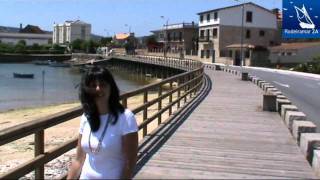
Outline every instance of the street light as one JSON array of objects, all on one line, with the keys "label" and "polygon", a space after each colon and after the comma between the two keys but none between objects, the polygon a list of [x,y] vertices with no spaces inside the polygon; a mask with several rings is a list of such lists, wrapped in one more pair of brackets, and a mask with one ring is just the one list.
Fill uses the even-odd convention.
[{"label": "street light", "polygon": [[131,26],[127,24],[125,24],[125,27],[129,27],[129,33],[131,33]]},{"label": "street light", "polygon": [[[165,30],[164,41],[164,56],[165,58],[167,54],[166,50],[167,52],[167,38],[168,24],[169,18],[167,18],[166,23],[165,27],[166,26]],[[161,18],[165,20],[165,16],[160,16]]]}]

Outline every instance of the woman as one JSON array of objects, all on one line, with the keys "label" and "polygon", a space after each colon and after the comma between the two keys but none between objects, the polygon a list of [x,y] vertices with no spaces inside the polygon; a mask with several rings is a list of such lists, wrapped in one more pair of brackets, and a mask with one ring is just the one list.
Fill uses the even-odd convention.
[{"label": "woman", "polygon": [[122,106],[119,101],[119,90],[110,72],[105,68],[97,67],[93,67],[86,72],[82,79],[80,86],[80,98],[84,113],[81,118],[78,143],[76,157],[69,170],[67,179],[118,179],[123,178],[128,179],[132,178],[133,172],[136,162],[137,155],[138,137],[137,132],[138,130],[136,121],[133,113]]}]

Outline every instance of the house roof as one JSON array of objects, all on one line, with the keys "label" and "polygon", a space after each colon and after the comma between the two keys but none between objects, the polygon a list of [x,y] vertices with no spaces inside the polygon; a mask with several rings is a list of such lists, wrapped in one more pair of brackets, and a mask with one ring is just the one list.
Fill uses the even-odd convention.
[{"label": "house roof", "polygon": [[164,25],[162,29],[154,30],[150,31],[154,33],[156,32],[160,32],[166,30],[164,29],[168,30],[183,29],[196,29],[198,28],[198,24],[194,23],[186,23],[182,22],[184,23],[180,23],[172,24]]},{"label": "house roof", "polygon": [[279,46],[270,47],[269,49],[272,51],[283,50],[294,50],[307,48],[309,47],[320,46],[320,42],[300,42],[296,43],[283,43]]},{"label": "house roof", "polygon": [[31,33],[40,34],[44,34],[46,33],[37,26],[31,25],[28,24],[27,26],[19,31],[21,33]]},{"label": "house roof", "polygon": [[197,15],[201,15],[206,13],[215,12],[213,11],[218,11],[222,10],[227,9],[238,7],[241,7],[243,5],[249,5],[249,4],[257,7],[270,13],[275,14],[270,10],[254,3],[250,2],[247,3],[245,3],[232,6],[224,7],[211,10],[209,10],[197,13]]},{"label": "house roof", "polygon": [[130,37],[130,34],[128,33],[119,33],[115,35],[115,39],[120,40],[124,40]]}]

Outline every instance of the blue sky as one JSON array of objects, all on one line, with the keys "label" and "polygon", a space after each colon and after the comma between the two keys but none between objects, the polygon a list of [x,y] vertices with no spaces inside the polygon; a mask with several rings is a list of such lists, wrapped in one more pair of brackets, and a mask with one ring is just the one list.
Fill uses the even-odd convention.
[{"label": "blue sky", "polygon": [[[79,19],[92,24],[92,32],[104,36],[120,32],[128,32],[130,26],[132,32],[135,32],[137,36],[149,35],[151,30],[159,29],[166,21],[159,16],[164,16],[169,19],[169,24],[173,23],[188,22],[194,21],[198,23],[198,17],[196,14],[199,12],[237,4],[240,4],[234,0],[0,0],[0,26],[9,26],[18,27],[21,22],[24,26],[28,24],[37,25],[43,29],[52,31],[52,26],[54,22],[61,23],[67,20],[74,20]],[[282,7],[282,0],[251,0],[255,3],[269,9]]]}]

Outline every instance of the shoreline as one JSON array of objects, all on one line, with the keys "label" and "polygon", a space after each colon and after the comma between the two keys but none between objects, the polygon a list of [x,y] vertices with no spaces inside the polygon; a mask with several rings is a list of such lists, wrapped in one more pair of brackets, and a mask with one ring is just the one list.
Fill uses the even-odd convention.
[{"label": "shoreline", "polygon": [[[80,106],[79,102],[75,103],[66,103],[41,107],[25,108],[3,112],[0,112],[0,120],[5,120],[0,123],[0,131],[20,124],[63,111],[69,109]],[[30,135],[2,146],[0,147],[0,174],[2,174],[33,158],[34,156],[34,135]],[[67,141],[77,137],[81,118],[77,117],[68,121],[52,127],[45,130],[45,151],[47,151],[58,146]],[[54,167],[58,166],[66,171],[74,154],[75,148],[68,153],[61,156],[52,163],[48,163],[46,166],[50,172],[54,171]],[[133,109],[140,105],[143,101],[143,94],[128,98],[128,109]],[[153,115],[157,110],[158,103],[148,108],[148,114]],[[148,132],[150,132],[158,126],[156,120],[148,125]],[[135,115],[138,124],[142,124],[142,119],[143,113],[140,112]],[[158,96],[158,92],[150,92],[147,99],[152,100]],[[139,131],[139,142],[142,138],[142,131]],[[163,106],[169,103],[167,99],[163,101]],[[166,112],[162,117],[165,119],[169,116]],[[26,176],[30,178],[30,175]],[[64,160],[59,160],[61,158]]]}]

